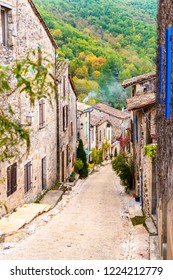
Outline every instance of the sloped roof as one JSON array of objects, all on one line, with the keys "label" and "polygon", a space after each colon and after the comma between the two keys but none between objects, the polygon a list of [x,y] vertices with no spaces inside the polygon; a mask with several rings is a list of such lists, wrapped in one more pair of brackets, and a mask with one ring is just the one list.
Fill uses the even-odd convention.
[{"label": "sloped roof", "polygon": [[51,42],[55,49],[59,47],[58,46],[56,42],[52,36],[49,29],[41,16],[37,9],[32,0],[28,0],[28,1],[31,6],[33,11],[40,21],[40,22],[45,30]]},{"label": "sloped roof", "polygon": [[110,115],[119,119],[126,119],[130,117],[128,112],[123,111],[119,110],[107,105],[102,103],[97,103],[99,104],[96,104],[92,107],[100,111],[102,111]]},{"label": "sloped roof", "polygon": [[90,123],[93,127],[94,126],[100,125],[105,122],[109,122],[111,124],[109,121],[109,120],[106,119],[106,117],[102,118],[104,117],[100,118],[102,117],[95,115],[94,114],[92,111],[90,118]]},{"label": "sloped roof", "polygon": [[92,107],[84,103],[78,102],[77,103],[77,110],[81,112],[91,110],[92,108]]},{"label": "sloped roof", "polygon": [[60,81],[62,78],[69,65],[69,61],[64,59],[59,59],[58,61],[57,59],[56,68],[56,80]]},{"label": "sloped roof", "polygon": [[69,73],[69,80],[72,88],[77,98],[78,95],[74,82],[71,75]]},{"label": "sloped roof", "polygon": [[123,88],[127,88],[134,85],[138,83],[140,83],[151,80],[156,78],[156,74],[155,72],[152,72],[145,74],[131,78],[132,79],[128,79],[123,81],[122,86]]},{"label": "sloped roof", "polygon": [[131,98],[127,99],[127,106],[129,111],[132,110],[137,110],[139,109],[148,107],[154,105],[156,101],[156,93],[154,92],[149,92],[149,93],[136,96],[135,96]]}]

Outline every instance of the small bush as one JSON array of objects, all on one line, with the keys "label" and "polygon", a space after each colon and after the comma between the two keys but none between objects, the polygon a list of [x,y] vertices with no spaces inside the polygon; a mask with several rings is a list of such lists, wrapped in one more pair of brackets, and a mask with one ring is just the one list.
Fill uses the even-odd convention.
[{"label": "small bush", "polygon": [[157,145],[156,144],[154,145],[148,145],[144,146],[144,154],[148,156],[151,160],[155,158],[157,150]]},{"label": "small bush", "polygon": [[129,160],[128,156],[124,153],[120,153],[112,162],[112,167],[116,172],[117,174],[120,178],[123,185],[126,186],[126,189],[130,188],[131,190],[132,186],[133,179],[132,168],[132,164],[131,160]]},{"label": "small bush", "polygon": [[102,156],[103,158],[103,150],[98,150],[94,148],[92,148],[91,156],[94,163],[97,164],[101,164],[102,160],[103,162]]},{"label": "small bush", "polygon": [[75,173],[76,171],[79,175],[80,169],[81,171],[84,165],[81,159],[76,159],[74,166]]},{"label": "small bush", "polygon": [[75,172],[72,172],[69,177],[69,182],[74,182],[75,180]]}]

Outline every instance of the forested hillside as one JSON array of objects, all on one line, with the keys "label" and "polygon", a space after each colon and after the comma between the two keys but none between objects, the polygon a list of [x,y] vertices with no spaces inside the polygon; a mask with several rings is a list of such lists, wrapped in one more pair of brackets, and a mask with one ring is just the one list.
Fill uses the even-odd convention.
[{"label": "forested hillside", "polygon": [[70,60],[70,71],[73,77],[79,93],[80,102],[84,100],[91,104],[97,101],[104,100],[117,108],[123,106],[126,96],[126,92],[124,92],[119,84],[122,80],[151,71],[155,70],[156,19],[157,7],[157,0],[33,0],[49,28],[59,47],[59,55]]}]

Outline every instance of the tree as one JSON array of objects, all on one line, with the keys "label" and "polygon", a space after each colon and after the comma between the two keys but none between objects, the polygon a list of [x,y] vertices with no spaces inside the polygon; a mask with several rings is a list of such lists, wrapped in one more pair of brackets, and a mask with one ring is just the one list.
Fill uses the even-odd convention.
[{"label": "tree", "polygon": [[100,164],[103,160],[102,158],[103,154],[103,150],[99,150],[95,148],[92,148],[91,156],[94,163],[96,164]]},{"label": "tree", "polygon": [[42,51],[39,47],[38,49],[31,52],[27,53],[25,58],[18,60],[14,61],[13,65],[0,66],[0,103],[2,104],[0,108],[0,160],[3,161],[8,158],[12,158],[19,153],[19,144],[26,144],[27,151],[29,151],[30,144],[29,129],[24,128],[19,122],[15,113],[10,103],[10,97],[14,94],[20,94],[24,92],[29,98],[31,106],[34,106],[35,100],[43,97],[48,99],[51,104],[53,93],[56,97],[57,92],[55,78],[53,74],[53,66],[48,55],[46,53],[43,57]]},{"label": "tree", "polygon": [[77,150],[77,159],[81,160],[83,162],[83,166],[82,169],[79,170],[79,172],[80,178],[84,178],[88,176],[88,167],[86,153],[85,154],[83,143],[81,139],[80,138]]},{"label": "tree", "polygon": [[133,177],[132,168],[132,164],[131,159],[129,159],[127,155],[124,153],[120,153],[112,162],[112,167],[119,177],[120,177],[122,184],[128,188],[132,188]]}]

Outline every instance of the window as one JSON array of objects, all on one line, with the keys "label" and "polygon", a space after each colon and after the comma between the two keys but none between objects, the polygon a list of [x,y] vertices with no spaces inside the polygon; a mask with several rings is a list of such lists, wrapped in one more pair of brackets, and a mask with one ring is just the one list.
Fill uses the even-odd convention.
[{"label": "window", "polygon": [[99,140],[101,143],[102,138],[101,140],[102,137],[101,136],[101,129],[99,132]]},{"label": "window", "polygon": [[136,114],[134,116],[134,122],[135,130],[136,138],[136,142],[138,142],[138,118]]},{"label": "window", "polygon": [[3,46],[7,46],[8,29],[8,10],[6,8],[2,8],[1,6],[1,18],[2,34],[2,42]]},{"label": "window", "polygon": [[71,122],[70,127],[70,133],[72,137],[73,135],[73,122]]},{"label": "window", "polygon": [[68,126],[68,105],[66,105],[66,129]]},{"label": "window", "polygon": [[45,100],[43,99],[42,98],[39,102],[39,128],[43,128],[45,125]]},{"label": "window", "polygon": [[42,190],[46,189],[47,185],[47,172],[46,161],[46,157],[45,157],[43,158],[42,158],[41,162],[42,168],[42,172],[41,176],[43,177],[41,177],[42,183]]},{"label": "window", "polygon": [[151,132],[151,113],[150,113],[146,115],[146,144],[151,144],[152,143]]},{"label": "window", "polygon": [[89,124],[87,120],[85,123],[85,137],[88,138],[89,130]]},{"label": "window", "polygon": [[32,163],[31,161],[27,163],[24,167],[24,189],[25,193],[29,191],[31,189],[32,185]]},{"label": "window", "polygon": [[66,150],[66,167],[68,167],[69,159],[69,148],[67,143]]},{"label": "window", "polygon": [[63,76],[63,95],[65,99],[66,91],[66,78],[67,77]]},{"label": "window", "polygon": [[63,108],[63,131],[67,131],[66,130],[68,126],[68,105],[65,105]]},{"label": "window", "polygon": [[7,196],[9,196],[14,193],[17,189],[17,163],[14,163],[14,164],[8,167],[7,170]]}]

